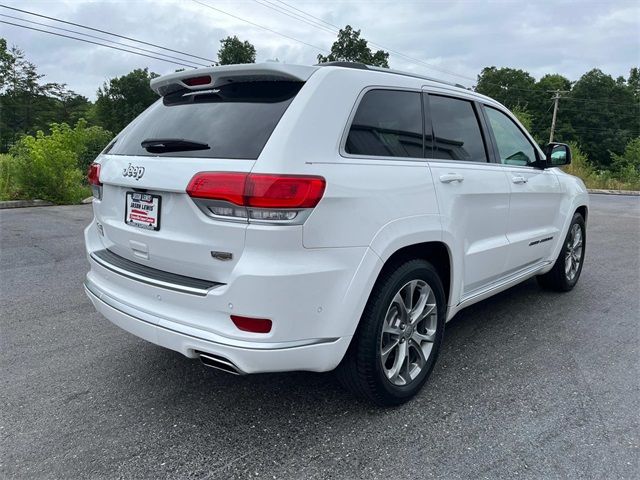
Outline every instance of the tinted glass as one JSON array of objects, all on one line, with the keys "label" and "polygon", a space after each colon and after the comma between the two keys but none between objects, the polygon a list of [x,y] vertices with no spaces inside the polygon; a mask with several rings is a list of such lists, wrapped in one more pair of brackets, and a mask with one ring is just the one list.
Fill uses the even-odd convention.
[{"label": "tinted glass", "polygon": [[[120,133],[109,153],[119,155],[167,156],[245,159],[256,159],[285,111],[303,84],[299,82],[266,81],[231,84],[206,90],[182,90],[168,95],[157,101]],[[208,145],[209,149],[191,150],[162,153],[149,153],[140,143],[146,139],[183,139]]]},{"label": "tinted glass", "polygon": [[532,163],[536,160],[535,149],[522,132],[510,118],[503,113],[493,108],[485,107],[486,112],[497,144],[501,163],[506,164],[523,166]]},{"label": "tinted glass", "polygon": [[423,158],[421,93],[413,92],[386,90],[371,90],[365,94],[359,105],[351,126],[345,147],[347,153],[360,155]]},{"label": "tinted glass", "polygon": [[486,162],[487,158],[479,123],[475,111],[471,102],[463,100],[433,95],[429,95],[430,110],[435,138],[433,157],[440,159]]}]

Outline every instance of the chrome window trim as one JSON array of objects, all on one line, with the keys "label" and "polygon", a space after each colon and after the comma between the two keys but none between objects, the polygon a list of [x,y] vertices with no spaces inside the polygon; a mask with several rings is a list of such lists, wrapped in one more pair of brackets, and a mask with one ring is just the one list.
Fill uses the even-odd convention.
[{"label": "chrome window trim", "polygon": [[453,164],[466,165],[472,165],[493,166],[503,166],[494,162],[487,161],[483,162],[475,161],[455,160],[449,159],[425,158],[425,161],[429,163],[429,164],[433,163],[444,162]]}]

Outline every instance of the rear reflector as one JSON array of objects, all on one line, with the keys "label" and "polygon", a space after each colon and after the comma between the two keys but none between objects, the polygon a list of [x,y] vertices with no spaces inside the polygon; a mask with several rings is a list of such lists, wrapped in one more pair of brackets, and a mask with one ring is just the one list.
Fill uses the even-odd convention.
[{"label": "rear reflector", "polygon": [[190,78],[182,79],[183,83],[189,86],[196,86],[207,85],[211,83],[211,77],[207,75],[207,76],[192,77]]},{"label": "rear reflector", "polygon": [[303,209],[315,207],[321,199],[324,193],[326,182],[324,178],[317,176],[258,174],[252,174],[236,172],[199,172],[192,178],[186,190],[190,197],[226,201],[239,206],[258,208],[277,209]]},{"label": "rear reflector", "polygon": [[100,164],[96,163],[92,163],[89,167],[87,175],[87,179],[89,184],[93,186],[101,186],[102,184],[99,179],[100,171]]},{"label": "rear reflector", "polygon": [[239,316],[235,315],[231,315],[230,317],[233,322],[238,329],[244,331],[256,333],[270,333],[272,326],[272,321],[268,319],[263,319]]}]

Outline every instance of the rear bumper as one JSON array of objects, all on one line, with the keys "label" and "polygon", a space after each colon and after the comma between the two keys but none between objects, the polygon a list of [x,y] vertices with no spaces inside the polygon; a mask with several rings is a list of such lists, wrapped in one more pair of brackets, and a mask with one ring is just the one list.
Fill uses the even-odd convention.
[{"label": "rear bumper", "polygon": [[[113,323],[142,338],[194,358],[203,352],[223,357],[245,373],[288,371],[294,370],[327,371],[336,367],[343,357],[354,333],[381,264],[379,257],[368,247],[309,249],[302,248],[299,230],[278,230],[265,227],[256,228],[232,271],[226,275],[215,275],[215,263],[209,264],[215,280],[225,282],[203,287],[203,292],[186,291],[183,287],[194,280],[150,268],[156,266],[140,260],[134,266],[121,264],[123,259],[101,258],[97,255],[110,247],[109,238],[101,236],[93,221],[84,232],[90,269],[85,280],[87,293],[98,311]],[[273,320],[272,330],[265,334],[241,331],[232,322],[230,314]]]},{"label": "rear bumper", "polygon": [[209,353],[227,360],[237,367],[240,373],[276,372],[298,370],[322,372],[334,369],[342,358],[352,337],[346,337],[327,339],[308,339],[303,341],[270,343],[242,341],[215,336],[208,332],[185,332],[185,326],[162,319],[162,327],[159,325],[161,318],[154,319],[147,313],[135,309],[118,301],[99,289],[88,277],[85,283],[85,291],[99,313],[117,326],[147,341],[181,353],[190,358],[198,357],[198,352]]}]

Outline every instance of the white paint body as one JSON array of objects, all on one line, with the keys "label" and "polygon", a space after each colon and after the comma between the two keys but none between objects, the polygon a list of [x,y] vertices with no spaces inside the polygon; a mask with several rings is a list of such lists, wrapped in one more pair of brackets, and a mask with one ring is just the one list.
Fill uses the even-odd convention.
[{"label": "white paint body", "polygon": [[[440,93],[490,105],[513,117],[503,106],[488,98],[460,88],[411,76],[339,67],[307,67],[268,64],[204,69],[217,77],[232,76],[244,71],[295,78],[307,81],[284,114],[257,160],[251,160],[151,157],[100,155],[103,200],[94,200],[95,219],[84,231],[91,269],[86,278],[86,291],[97,309],[114,324],[149,341],[196,358],[198,350],[226,358],[246,373],[296,370],[329,371],[338,365],[351,341],[372,288],[385,262],[401,248],[424,242],[441,242],[449,250],[451,267],[447,321],[461,309],[549,269],[557,258],[575,210],[588,205],[587,191],[580,180],[554,168],[544,170],[499,164],[427,159],[364,157],[345,154],[341,146],[361,94],[372,87]],[[224,222],[204,216],[184,190],[194,174],[207,170],[319,175],[326,179],[325,195],[303,225],[279,226]],[[90,254],[106,248],[124,258],[164,271],[223,283],[202,296],[173,291],[126,278],[99,265]],[[124,224],[125,191],[141,186],[162,196],[162,227],[157,233]],[[274,328],[266,335],[237,330],[230,314],[272,319]],[[145,166],[142,180],[121,175],[129,164]],[[233,260],[223,262],[212,259],[210,251],[232,252]],[[462,176],[464,180],[444,184],[439,178],[450,174]],[[527,184],[513,184],[513,176],[526,176]],[[175,74],[155,80],[158,85],[182,74]],[[554,239],[530,247],[531,242],[550,237]]]}]

